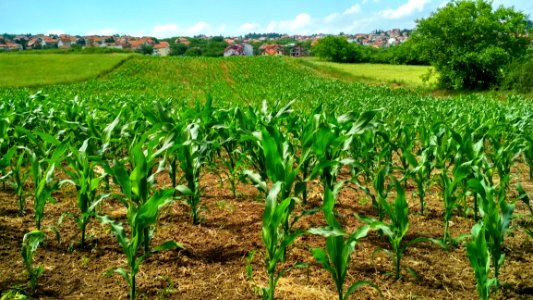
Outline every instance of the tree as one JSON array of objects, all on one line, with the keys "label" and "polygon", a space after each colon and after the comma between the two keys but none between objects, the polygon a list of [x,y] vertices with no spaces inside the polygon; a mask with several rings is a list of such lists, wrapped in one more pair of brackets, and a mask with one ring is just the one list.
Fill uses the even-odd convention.
[{"label": "tree", "polygon": [[345,37],[332,36],[328,36],[324,38],[319,40],[313,48],[314,55],[328,61],[348,63],[358,62],[362,61],[362,50],[361,46],[354,44],[349,44]]},{"label": "tree", "polygon": [[425,19],[417,20],[417,26],[412,36],[415,48],[433,65],[440,75],[440,83],[444,88],[461,89],[486,89],[496,85],[504,77],[503,68],[514,58],[523,56],[526,52],[529,43],[529,39],[526,33],[526,17],[522,12],[518,12],[511,8],[500,7],[494,11],[491,1],[477,0],[457,0],[449,3]]},{"label": "tree", "polygon": [[184,44],[180,43],[176,43],[178,44],[171,44],[171,50],[170,55],[173,56],[180,56],[184,55],[188,48],[188,46]]},{"label": "tree", "polygon": [[140,47],[141,48],[137,51],[145,55],[151,55],[153,52],[153,46],[151,44],[145,43]]}]

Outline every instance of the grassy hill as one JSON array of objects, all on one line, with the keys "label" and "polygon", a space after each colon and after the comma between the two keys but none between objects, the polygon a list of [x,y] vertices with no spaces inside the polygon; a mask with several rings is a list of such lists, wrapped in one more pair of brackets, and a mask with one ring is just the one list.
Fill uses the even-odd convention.
[{"label": "grassy hill", "polygon": [[89,79],[94,78],[104,72],[111,70],[132,56],[129,54],[29,54],[7,53],[0,55],[0,87],[28,87],[77,82]]}]

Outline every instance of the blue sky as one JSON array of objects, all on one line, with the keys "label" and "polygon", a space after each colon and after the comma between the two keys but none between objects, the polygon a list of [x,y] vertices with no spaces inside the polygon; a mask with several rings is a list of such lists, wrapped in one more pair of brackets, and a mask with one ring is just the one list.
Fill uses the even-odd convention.
[{"label": "blue sky", "polygon": [[[439,7],[448,2],[444,0],[287,0],[251,1],[235,0],[231,1],[213,0],[84,0],[0,0],[0,33],[66,33],[78,35],[97,34],[103,35],[120,34],[128,34],[137,36],[148,35],[162,38],[182,35],[191,36],[200,34],[232,36],[245,34],[249,32],[273,32],[293,34],[330,33],[367,33],[375,29],[414,28],[416,19],[427,17]],[[494,0],[494,5],[513,6],[533,18],[533,0]]]}]

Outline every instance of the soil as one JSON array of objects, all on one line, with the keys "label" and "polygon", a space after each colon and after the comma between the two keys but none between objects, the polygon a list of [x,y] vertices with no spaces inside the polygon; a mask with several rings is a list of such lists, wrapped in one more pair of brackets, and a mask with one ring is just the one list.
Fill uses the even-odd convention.
[{"label": "soil", "polygon": [[[191,225],[188,208],[183,202],[177,201],[161,210],[152,246],[171,240],[182,243],[185,248],[153,254],[144,261],[137,276],[138,299],[260,299],[260,287],[267,286],[267,277],[263,259],[263,245],[261,237],[261,225],[264,206],[261,194],[251,185],[239,183],[237,198],[233,197],[226,182],[221,183],[215,174],[206,174],[202,181],[203,190],[202,203],[206,206],[201,216],[205,218],[200,225]],[[396,281],[393,275],[394,267],[389,257],[375,249],[389,249],[388,241],[376,232],[372,232],[360,241],[352,255],[345,286],[359,280],[367,280],[378,286],[384,299],[477,299],[476,284],[463,244],[446,251],[431,243],[419,243],[409,247],[402,259],[402,278]],[[126,281],[117,274],[105,275],[106,271],[118,267],[127,268],[126,261],[119,245],[108,227],[94,220],[88,225],[89,245],[84,250],[79,247],[80,232],[73,219],[65,218],[60,228],[61,242],[56,241],[53,233],[47,231],[47,241],[37,251],[34,261],[45,269],[33,298],[40,299],[128,299],[129,290]],[[26,290],[27,278],[20,252],[23,235],[34,228],[32,196],[27,199],[25,216],[19,216],[14,192],[8,188],[0,188],[0,292],[19,289]],[[276,292],[277,299],[337,299],[334,281],[325,270],[312,259],[309,248],[324,246],[324,238],[305,234],[288,251],[287,262],[281,265],[280,270],[301,261],[308,265],[304,268],[296,268],[282,276],[277,285]],[[502,287],[498,292],[497,299],[533,299],[533,240],[516,226],[516,219],[505,241],[505,260],[500,276]],[[410,195],[416,188],[409,182],[406,193],[410,208],[410,225],[406,241],[419,237],[441,238],[443,231],[443,211],[437,187],[430,190],[426,213],[420,215],[418,198]],[[361,225],[354,214],[376,217],[370,202],[362,193],[346,188],[340,193],[336,207],[346,231],[351,232]],[[44,226],[55,224],[63,212],[77,212],[75,189],[67,187],[54,194],[58,204],[46,204]],[[101,207],[100,213],[125,223],[125,209],[120,202],[109,198]],[[475,221],[455,214],[450,230],[454,237],[468,233]],[[300,228],[323,225],[323,214],[317,214],[300,219],[296,225]],[[371,287],[365,286],[355,292],[350,299],[380,299],[379,294]],[[315,188],[304,208],[309,209],[322,203],[319,188]],[[253,281],[249,280],[245,271],[250,251],[258,251],[252,263]],[[525,178],[521,184],[531,195],[533,183]],[[169,186],[168,179],[163,174],[158,179],[158,186]],[[526,213],[526,207],[518,202],[515,214]]]}]

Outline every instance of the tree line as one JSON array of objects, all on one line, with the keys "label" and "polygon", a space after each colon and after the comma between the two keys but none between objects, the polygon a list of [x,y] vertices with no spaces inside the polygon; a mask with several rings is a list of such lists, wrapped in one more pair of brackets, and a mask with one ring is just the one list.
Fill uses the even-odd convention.
[{"label": "tree line", "polygon": [[533,22],[522,12],[501,6],[494,9],[491,1],[477,0],[459,0],[451,2],[431,14],[428,18],[417,20],[415,30],[408,41],[398,46],[387,49],[373,49],[350,43],[342,37],[332,36],[319,40],[313,51],[314,55],[328,61],[347,63],[363,62],[405,64],[431,64],[439,75],[439,83],[442,88],[458,90],[514,89],[523,92],[530,92],[533,87],[533,52],[532,48]]}]

